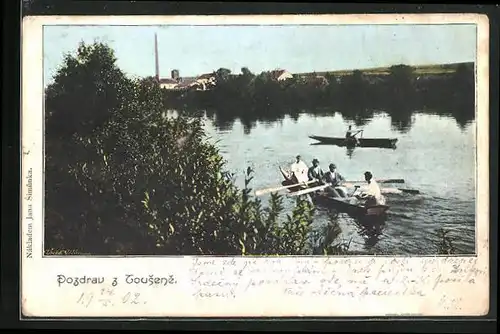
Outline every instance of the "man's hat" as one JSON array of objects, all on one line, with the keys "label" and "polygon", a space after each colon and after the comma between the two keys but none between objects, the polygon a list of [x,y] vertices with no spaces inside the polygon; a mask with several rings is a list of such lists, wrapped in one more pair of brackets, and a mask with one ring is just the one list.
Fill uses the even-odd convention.
[{"label": "man's hat", "polygon": [[318,162],[319,164],[319,160],[316,158],[315,157],[312,161],[314,164],[314,162]]},{"label": "man's hat", "polygon": [[336,168],[336,165],[333,163],[332,163],[328,166],[331,168]]},{"label": "man's hat", "polygon": [[364,174],[365,176],[369,176],[371,178],[372,177],[372,173],[368,171],[367,170]]}]

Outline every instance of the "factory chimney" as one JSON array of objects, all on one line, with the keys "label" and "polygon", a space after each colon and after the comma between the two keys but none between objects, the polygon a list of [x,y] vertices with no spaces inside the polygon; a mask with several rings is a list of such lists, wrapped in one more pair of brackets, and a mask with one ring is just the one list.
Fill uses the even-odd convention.
[{"label": "factory chimney", "polygon": [[159,82],[160,79],[159,64],[158,48],[157,35],[155,32],[155,64],[156,78]]}]

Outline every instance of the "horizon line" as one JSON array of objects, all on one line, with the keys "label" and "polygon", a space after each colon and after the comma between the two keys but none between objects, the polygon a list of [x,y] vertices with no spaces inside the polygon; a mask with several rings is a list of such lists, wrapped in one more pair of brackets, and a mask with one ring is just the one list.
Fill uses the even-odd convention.
[{"label": "horizon line", "polygon": [[[311,70],[307,72],[293,72],[289,71],[285,68],[278,67],[273,69],[263,70],[259,72],[251,72],[256,75],[266,72],[269,72],[282,70],[287,71],[292,74],[302,75],[315,73],[334,73],[338,72],[361,71],[370,71],[388,69],[393,66],[401,66],[399,65],[407,66],[415,68],[423,67],[440,66],[450,66],[462,64],[475,64],[475,60],[470,61],[449,62],[439,63],[422,63],[415,65],[408,65],[404,63],[397,63],[385,66],[372,67],[362,68],[349,68],[333,70]],[[201,74],[186,76],[183,78],[188,78],[195,77],[216,72],[219,69],[223,68],[227,69],[229,68],[221,67],[210,72],[206,72]],[[180,72],[180,69],[176,68],[171,68],[170,71],[177,70]],[[160,75],[160,79],[171,78],[169,77],[161,77]],[[231,75],[237,75],[239,74],[231,72]],[[247,66],[242,66],[243,68]]]}]

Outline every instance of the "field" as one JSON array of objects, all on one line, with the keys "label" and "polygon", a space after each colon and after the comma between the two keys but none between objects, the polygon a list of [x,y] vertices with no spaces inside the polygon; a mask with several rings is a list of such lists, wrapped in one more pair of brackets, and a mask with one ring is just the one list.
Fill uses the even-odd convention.
[{"label": "field", "polygon": [[[464,64],[469,66],[473,66],[473,63],[455,63],[451,64],[437,64],[425,65],[413,66],[416,75],[432,75],[447,74],[454,73],[456,69],[460,64]],[[316,75],[323,76],[329,74],[337,76],[342,76],[351,75],[354,70],[340,70],[338,71],[314,72],[310,73],[298,73],[298,75],[305,76],[314,75],[315,72]],[[390,67],[379,67],[377,68],[359,69],[363,74],[368,76],[373,75],[389,75],[390,71]]]}]

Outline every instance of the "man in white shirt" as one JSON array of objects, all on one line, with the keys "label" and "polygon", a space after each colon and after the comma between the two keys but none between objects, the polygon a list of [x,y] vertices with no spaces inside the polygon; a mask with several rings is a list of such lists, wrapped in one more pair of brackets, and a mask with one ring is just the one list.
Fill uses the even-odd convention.
[{"label": "man in white shirt", "polygon": [[307,176],[308,170],[308,166],[301,160],[301,156],[297,154],[296,159],[296,160],[291,166],[291,172],[296,178],[299,183],[308,181],[308,174]]},{"label": "man in white shirt", "polygon": [[365,179],[368,184],[364,186],[360,189],[361,194],[358,197],[362,199],[366,199],[366,205],[372,205],[370,204],[381,205],[385,205],[385,197],[381,193],[380,188],[378,184],[373,178],[372,173],[368,171],[364,173]]}]

